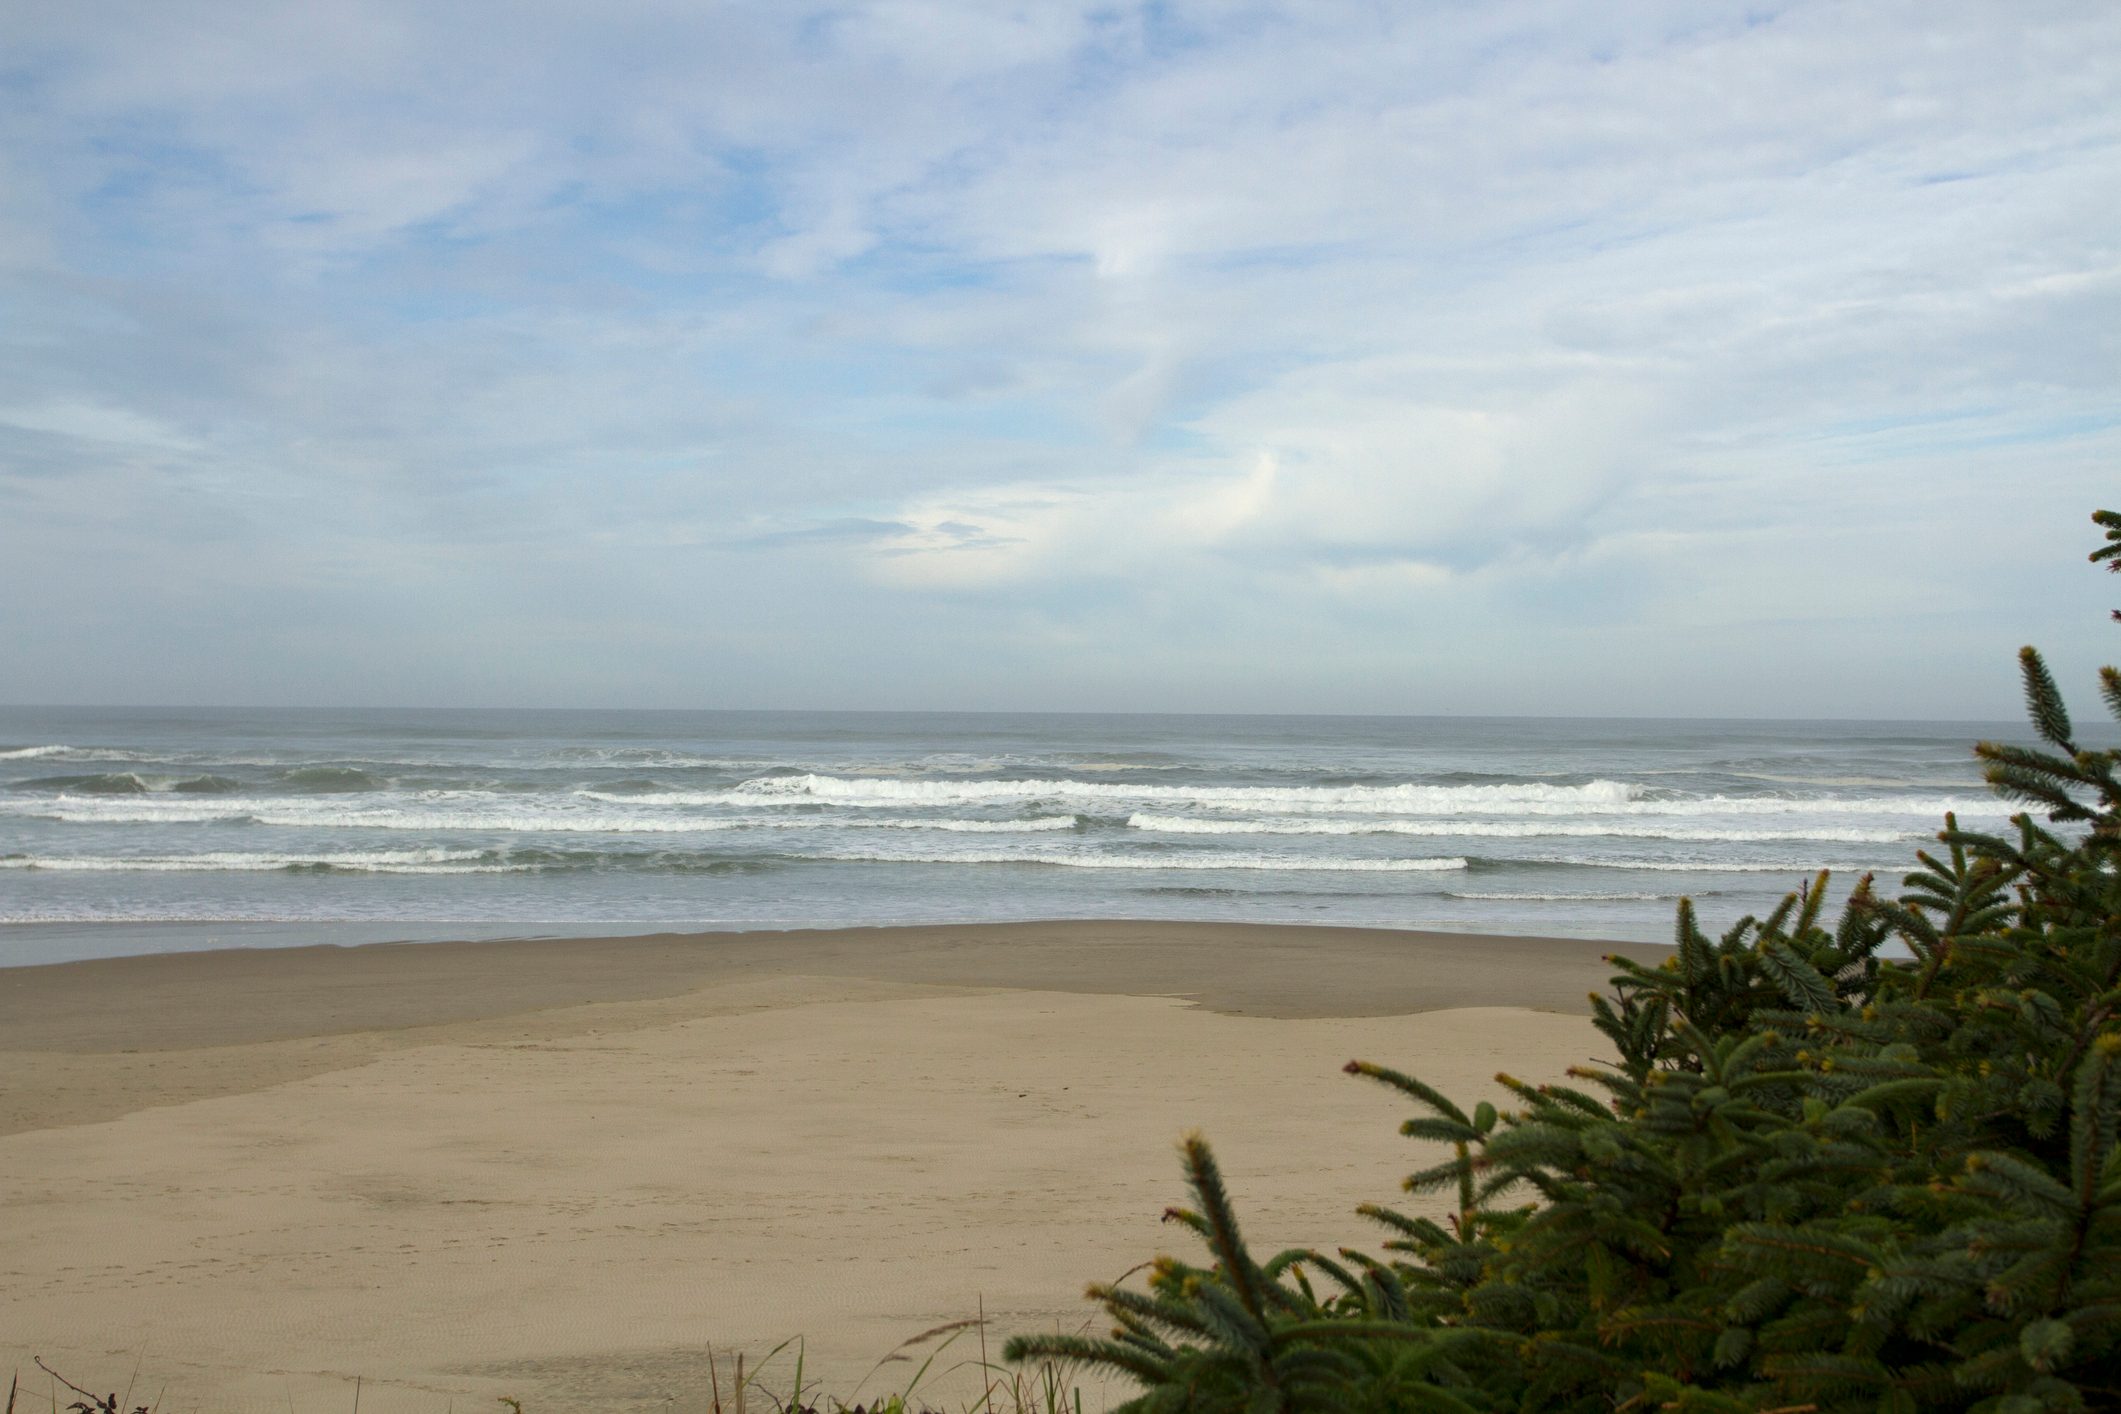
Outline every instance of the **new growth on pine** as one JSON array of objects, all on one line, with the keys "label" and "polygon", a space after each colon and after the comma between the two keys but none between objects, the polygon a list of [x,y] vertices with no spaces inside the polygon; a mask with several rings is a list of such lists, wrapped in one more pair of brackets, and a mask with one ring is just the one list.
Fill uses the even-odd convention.
[{"label": "new growth on pine", "polygon": [[[1203,1264],[1157,1258],[1142,1289],[1092,1287],[1112,1323],[1106,1338],[1019,1337],[1009,1358],[1075,1358],[1129,1374],[1144,1387],[1128,1411],[1424,1410],[1881,1411],[1967,1410],[2008,1414],[2121,1407],[2121,751],[2083,748],[2047,664],[2028,646],[2019,659],[2038,749],[1985,742],[1975,749],[1992,788],[2029,807],[2004,835],[1962,830],[1952,815],[1891,898],[1864,877],[1829,927],[1824,872],[1772,911],[1711,936],[1682,901],[1672,955],[1656,968],[1615,957],[1611,995],[1592,997],[1593,1018],[1617,1058],[1550,1086],[1497,1077],[1513,1099],[1466,1110],[1415,1077],[1359,1061],[1346,1069],[1413,1102],[1404,1134],[1445,1146],[1404,1188],[1450,1195],[1441,1222],[1369,1204],[1359,1211],[1385,1233],[1380,1250],[1251,1252],[1207,1142],[1189,1136],[1182,1157],[1196,1206],[1167,1213],[1207,1248]],[[2097,512],[2107,543],[2090,558],[2121,572],[2121,513]],[[2099,673],[2105,707],[2121,720],[2121,672]]]}]

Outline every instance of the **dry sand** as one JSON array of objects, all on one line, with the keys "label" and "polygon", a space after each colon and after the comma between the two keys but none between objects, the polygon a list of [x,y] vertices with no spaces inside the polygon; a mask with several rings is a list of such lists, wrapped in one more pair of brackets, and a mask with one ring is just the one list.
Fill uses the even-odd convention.
[{"label": "dry sand", "polygon": [[[1195,1126],[1215,1143],[1255,1245],[1369,1243],[1354,1205],[1395,1198],[1397,1178],[1423,1160],[1394,1130],[1406,1107],[1336,1071],[1358,1055],[1410,1069],[1469,1101],[1491,1093],[1498,1068],[1538,1080],[1604,1052],[1582,1011],[1612,943],[1262,926],[1089,922],[174,954],[0,971],[0,1370],[18,1364],[39,1408],[47,1389],[32,1355],[100,1392],[139,1377],[133,1400],[172,1410],[335,1410],[398,1411],[495,1408],[499,1395],[522,1397],[530,1411],[706,1408],[710,1346],[721,1365],[803,1335],[808,1372],[841,1397],[901,1339],[985,1307],[993,1352],[1011,1330],[1083,1328],[1093,1316],[1079,1291],[1183,1240],[1158,1214],[1184,1195],[1172,1145]],[[793,1367],[784,1351],[768,1377],[784,1393]],[[864,1395],[904,1381],[903,1367],[873,1379]],[[979,1353],[967,1335],[938,1367]],[[978,1388],[963,1370],[938,1395]]]}]

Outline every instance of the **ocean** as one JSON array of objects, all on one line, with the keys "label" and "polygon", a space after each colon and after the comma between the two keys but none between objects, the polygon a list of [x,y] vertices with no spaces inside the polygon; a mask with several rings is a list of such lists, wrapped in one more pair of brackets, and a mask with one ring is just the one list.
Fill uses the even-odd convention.
[{"label": "ocean", "polygon": [[250,710],[0,707],[0,955],[15,963],[214,945],[1059,918],[1233,919],[1665,941],[1679,897],[1692,896],[1712,928],[1765,909],[1816,869],[1833,868],[1839,889],[1872,869],[1892,888],[1950,810],[1969,825],[1997,826],[2010,811],[1981,784],[1969,751],[1978,738],[2026,740],[2021,723],[509,710]]}]

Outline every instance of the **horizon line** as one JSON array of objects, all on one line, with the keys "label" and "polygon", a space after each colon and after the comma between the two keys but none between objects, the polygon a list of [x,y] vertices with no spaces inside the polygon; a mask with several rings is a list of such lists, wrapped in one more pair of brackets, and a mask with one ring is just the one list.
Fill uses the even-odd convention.
[{"label": "horizon line", "polygon": [[619,713],[659,714],[1056,717],[1283,718],[1313,718],[1357,720],[1842,723],[1920,723],[1942,725],[1993,724],[2020,719],[1997,716],[1812,715],[1806,714],[1767,715],[1492,712],[1398,712],[1067,708],[1063,709],[1014,708],[719,706],[680,707],[493,704],[454,705],[360,703],[356,704],[77,702],[0,702],[0,711],[276,712]]}]

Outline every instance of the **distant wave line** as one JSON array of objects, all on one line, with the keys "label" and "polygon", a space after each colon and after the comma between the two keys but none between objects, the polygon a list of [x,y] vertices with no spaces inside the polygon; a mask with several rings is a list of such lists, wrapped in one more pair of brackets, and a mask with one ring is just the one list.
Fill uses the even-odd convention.
[{"label": "distant wave line", "polygon": [[1091,853],[936,851],[874,852],[852,851],[805,852],[762,856],[717,856],[694,854],[627,856],[583,852],[423,850],[303,853],[250,853],[228,852],[156,856],[0,856],[0,869],[61,872],[258,872],[320,870],[392,873],[491,873],[598,867],[676,872],[702,869],[757,868],[804,862],[973,865],[1014,864],[1117,870],[1257,870],[1300,872],[1430,872],[1468,869],[1465,858],[1359,859],[1303,858],[1257,855],[1199,855],[1164,858]]},{"label": "distant wave line", "polygon": [[1217,809],[1268,808],[1285,812],[1451,816],[1459,814],[1589,816],[1609,815],[1914,814],[1938,820],[1950,809],[1973,815],[1996,810],[1994,801],[1970,802],[1948,797],[1749,797],[1709,796],[1646,798],[1641,786],[1606,779],[1573,786],[1534,783],[1450,786],[1418,784],[1319,786],[1178,786],[1047,779],[1012,781],[902,781],[806,775],[754,778],[726,789],[650,792],[624,796],[585,788],[577,793],[591,799],[697,807],[826,804],[849,808],[901,808],[1036,800],[1159,803]]},{"label": "distant wave line", "polygon": [[1497,891],[1446,891],[1443,897],[1473,901],[1551,901],[1555,902],[1664,901],[1677,899],[1681,895],[1649,892],[1570,892],[1566,893]]},{"label": "distant wave line", "polygon": [[1080,821],[1074,814],[1005,820],[943,818],[887,820],[837,817],[727,818],[573,812],[486,812],[457,810],[305,808],[295,802],[222,798],[209,803],[145,801],[128,798],[121,804],[60,798],[50,802],[0,804],[0,814],[78,824],[252,824],[280,828],[352,828],[397,830],[488,831],[507,833],[684,834],[756,829],[791,830],[812,828],[922,830],[971,833],[1042,833],[1075,829]]},{"label": "distant wave line", "polygon": [[1151,800],[1238,804],[1280,801],[1328,803],[1356,808],[1521,808],[1543,804],[1619,804],[1634,799],[1640,788],[1605,779],[1578,786],[1525,783],[1464,786],[1439,786],[1418,784],[1323,786],[1184,786],[1081,781],[1064,778],[996,781],[924,781],[857,779],[810,774],[748,779],[726,793],[707,792],[701,798],[722,793],[740,799],[811,801],[847,805],[907,806],[977,800],[1078,799],[1130,801]]},{"label": "distant wave line", "polygon": [[1824,870],[1837,874],[1896,873],[1904,867],[1898,864],[1882,869],[1876,865],[1842,863],[1742,861],[1717,862],[1696,860],[1670,861],[1559,856],[1490,861],[1498,865],[1523,866],[1553,866],[1635,871],[1648,873],[1665,872],[1700,873],[1787,873],[1793,876],[1809,876]]},{"label": "distant wave line", "polygon": [[1318,820],[1237,820],[1136,814],[1126,820],[1128,828],[1150,833],[1209,835],[1343,835],[1394,834],[1429,837],[1539,838],[1544,837],[1622,838],[1717,842],[1819,841],[1893,843],[1923,838],[1923,832],[1826,826],[1803,829],[1762,830],[1693,828],[1680,826],[1631,826],[1612,824],[1572,824],[1555,821],[1515,822],[1476,821]]},{"label": "distant wave line", "polygon": [[305,854],[271,854],[220,852],[175,856],[0,856],[0,869],[60,872],[267,872],[321,869],[389,873],[448,873],[513,872],[539,866],[489,862],[482,851],[419,850]]},{"label": "distant wave line", "polygon": [[975,864],[1028,864],[1093,869],[1138,870],[1219,870],[1313,872],[1428,872],[1466,870],[1471,862],[1464,857],[1388,859],[1310,858],[1258,855],[1194,855],[1165,857],[1109,854],[1001,853],[877,853],[836,852],[807,857],[844,862]]}]

